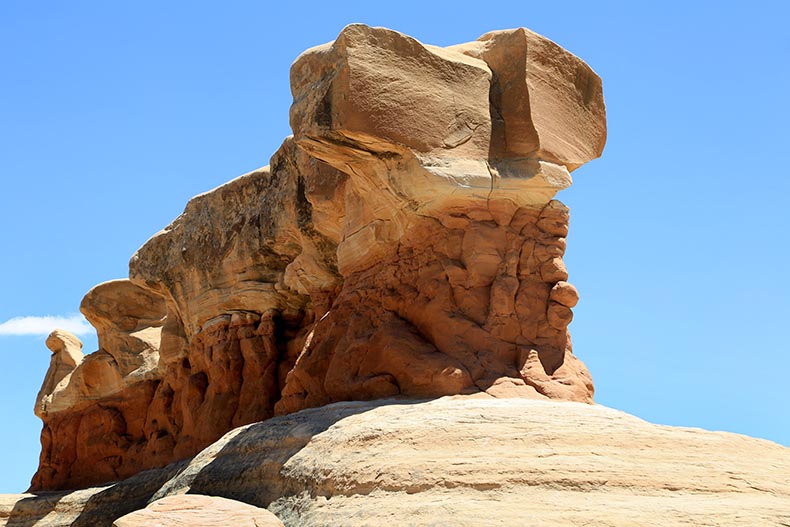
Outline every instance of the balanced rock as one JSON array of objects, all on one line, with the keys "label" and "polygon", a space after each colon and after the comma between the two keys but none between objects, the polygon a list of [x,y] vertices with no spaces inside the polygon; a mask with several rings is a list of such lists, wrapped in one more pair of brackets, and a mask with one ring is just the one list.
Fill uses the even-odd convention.
[{"label": "balanced rock", "polygon": [[166,316],[165,304],[163,298],[133,284],[127,279],[106,282],[94,287],[83,299],[80,309],[85,318],[97,329],[99,348],[111,355],[117,365],[119,374],[125,377],[144,378],[157,367],[161,334],[161,327]]},{"label": "balanced rock", "polygon": [[345,28],[334,42],[308,50],[295,61],[291,71],[293,137],[288,137],[266,166],[193,198],[175,221],[144,244],[130,260],[129,279],[102,284],[87,294],[81,309],[98,331],[100,348],[75,367],[66,386],[48,381],[41,393],[52,400],[43,413],[42,456],[32,489],[72,488],[111,481],[196,454],[234,427],[334,402],[395,397],[419,398],[484,392],[494,396],[593,402],[593,384],[586,367],[573,355],[568,328],[578,296],[563,262],[570,211],[553,196],[571,183],[570,171],[601,153],[605,137],[605,114],[600,79],[580,60],[547,39],[525,30],[491,33],[476,42],[445,48],[426,45],[395,31],[355,24]]}]

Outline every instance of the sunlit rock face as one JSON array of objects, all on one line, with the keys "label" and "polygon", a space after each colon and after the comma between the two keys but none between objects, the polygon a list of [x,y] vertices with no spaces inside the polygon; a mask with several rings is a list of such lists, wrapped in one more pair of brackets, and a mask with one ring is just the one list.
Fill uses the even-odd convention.
[{"label": "sunlit rock face", "polygon": [[740,527],[787,526],[790,513],[790,449],[772,442],[730,433],[657,425],[603,406],[552,400],[496,398],[482,392],[467,396],[450,396],[426,401],[397,399],[337,402],[233,429],[193,458],[143,472],[114,484],[79,490],[0,496],[0,526],[94,527],[175,526],[248,526],[283,525],[294,527],[409,525],[449,525],[462,527],[540,525],[572,527],[588,524],[612,526],[713,526]]},{"label": "sunlit rock face", "polygon": [[601,154],[607,133],[601,81],[585,63],[547,39],[524,29],[490,32],[474,42],[443,48],[426,45],[395,31],[352,24],[334,42],[308,50],[295,61],[291,71],[293,136],[286,139],[268,165],[190,200],[183,214],[139,249],[131,259],[129,279],[99,285],[87,295],[81,309],[99,332],[99,350],[83,358],[71,336],[52,336],[58,348],[35,408],[44,422],[41,461],[32,489],[73,488],[115,480],[192,455],[236,426],[342,400],[365,400],[397,396],[419,398],[482,392],[495,396],[592,402],[593,384],[585,367],[572,353],[568,328],[578,296],[563,262],[570,213],[553,195],[571,184],[570,172]]}]

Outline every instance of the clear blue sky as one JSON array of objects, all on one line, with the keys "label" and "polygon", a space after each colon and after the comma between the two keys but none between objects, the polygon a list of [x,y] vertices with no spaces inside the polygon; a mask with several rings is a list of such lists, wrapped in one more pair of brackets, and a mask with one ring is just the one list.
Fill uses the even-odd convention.
[{"label": "clear blue sky", "polygon": [[[178,215],[190,197],[264,164],[288,133],[289,65],[302,50],[333,39],[343,26],[354,21],[391,27],[431,44],[446,45],[473,40],[488,30],[526,25],[584,58],[603,77],[609,124],[609,141],[603,157],[574,172],[575,185],[558,196],[573,209],[566,264],[582,298],[571,327],[576,353],[592,370],[599,402],[654,422],[732,431],[790,444],[790,347],[787,336],[790,296],[790,183],[784,163],[790,153],[790,44],[787,2],[552,2],[332,2],[178,2],[4,1],[0,5],[0,214],[2,237],[0,323],[19,316],[73,316],[86,290],[101,281],[126,276],[128,259],[144,241]],[[0,492],[23,492],[37,464],[40,423],[31,410],[50,358],[42,336],[0,335]],[[96,337],[85,337],[86,351],[96,350]]]}]

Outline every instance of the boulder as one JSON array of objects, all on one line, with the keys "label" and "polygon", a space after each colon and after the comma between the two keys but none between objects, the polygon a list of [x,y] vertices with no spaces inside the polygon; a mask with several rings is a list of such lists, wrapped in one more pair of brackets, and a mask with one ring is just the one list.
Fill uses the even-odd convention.
[{"label": "boulder", "polygon": [[284,527],[274,514],[264,509],[225,498],[190,494],[171,496],[155,501],[144,509],[127,514],[113,522],[113,527],[184,527],[188,526],[211,527]]},{"label": "boulder", "polygon": [[491,133],[488,97],[491,73],[484,61],[436,47],[427,46],[404,34],[384,28],[353,24],[344,28],[334,42],[308,50],[298,57],[291,69],[291,86],[294,100],[290,113],[291,126],[296,136],[328,137],[337,142],[351,141],[380,152],[396,145],[424,153],[452,151],[454,155],[482,158],[487,157]]},{"label": "boulder", "polygon": [[491,100],[492,108],[492,145],[493,157],[534,157],[562,164],[570,171],[601,155],[606,139],[606,121],[601,79],[586,63],[550,40],[525,28],[488,32],[474,42],[452,46],[448,49],[485,61],[492,72]]}]

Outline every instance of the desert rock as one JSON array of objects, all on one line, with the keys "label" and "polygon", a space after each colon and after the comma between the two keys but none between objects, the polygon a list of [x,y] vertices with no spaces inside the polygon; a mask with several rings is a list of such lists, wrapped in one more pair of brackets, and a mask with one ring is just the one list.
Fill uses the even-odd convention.
[{"label": "desert rock", "polygon": [[490,144],[491,128],[488,97],[492,73],[484,61],[423,44],[401,33],[384,28],[374,28],[354,23],[343,29],[335,41],[306,51],[296,61],[291,70],[291,83],[294,100],[291,110],[291,125],[297,137],[334,136],[337,141],[352,140],[376,150],[387,150],[387,144],[397,144],[420,153],[442,152],[457,149],[453,154],[482,159],[487,158]]},{"label": "desert rock", "polygon": [[163,468],[141,472],[122,481],[109,485],[87,488],[74,491],[49,491],[23,494],[5,495],[0,494],[0,526],[9,527],[35,526],[40,527],[110,527],[114,520],[128,513],[145,508],[160,487],[184,467],[184,462],[171,464]]},{"label": "desert rock", "polygon": [[570,171],[601,155],[606,138],[606,122],[601,80],[586,63],[548,39],[525,28],[512,30],[496,31],[485,34],[475,42],[450,47],[450,49],[485,61],[493,73],[491,93],[495,117],[492,121],[492,143],[495,156],[511,156],[534,157],[554,161],[567,167]]},{"label": "desert rock", "polygon": [[[73,485],[85,485],[92,482],[109,481],[128,476],[144,468],[139,459],[152,453],[143,451],[140,444],[144,432],[143,426],[159,375],[159,344],[165,313],[164,299],[134,285],[128,280],[116,280],[95,286],[84,298],[80,308],[89,322],[97,328],[100,349],[84,357],[69,354],[71,350],[83,347],[76,337],[57,331],[50,335],[48,342],[55,354],[37,402],[36,413],[45,423],[41,434],[42,450],[39,469],[33,480],[34,489],[45,480],[51,486],[60,486],[69,481]],[[69,364],[80,358],[75,367],[55,385],[51,386],[50,375],[56,376],[66,356]],[[157,460],[160,465],[173,459]]]},{"label": "desert rock", "polygon": [[270,511],[225,498],[190,494],[172,496],[155,501],[142,510],[133,512],[120,518],[113,523],[113,527],[149,527],[155,525],[159,527],[182,527],[189,526],[212,527],[225,527],[231,525],[235,527],[283,527],[282,523]]},{"label": "desert rock", "polygon": [[563,261],[569,222],[569,210],[553,196],[571,183],[570,171],[600,154],[605,136],[605,117],[600,80],[581,60],[540,36],[521,30],[486,35],[477,42],[445,49],[427,45],[395,31],[356,24],[344,29],[335,41],[304,52],[291,70],[293,132],[265,166],[191,199],[182,215],[144,244],[130,260],[129,279],[98,285],[84,299],[81,310],[98,331],[100,348],[71,370],[69,383],[45,383],[41,461],[32,489],[63,489],[103,483],[192,456],[235,427],[338,401],[401,397],[419,398],[485,392],[493,396],[592,402],[594,388],[588,370],[573,353],[568,328],[578,296]]},{"label": "desert rock", "polygon": [[[584,404],[477,396],[448,398],[422,403],[404,401],[339,403],[235,430],[195,458],[188,467],[160,490],[160,494],[188,491],[232,497],[270,509],[287,525],[301,526],[413,524],[502,525],[544,524],[576,526],[594,519],[597,525],[780,525],[790,519],[790,449],[770,442],[727,433],[653,425],[619,411]],[[235,475],[240,465],[246,466],[243,479]]]},{"label": "desert rock", "polygon": [[36,415],[40,417],[45,414],[52,400],[52,394],[57,391],[60,386],[67,384],[71,374],[82,361],[84,356],[82,351],[83,344],[76,336],[64,330],[55,330],[47,337],[46,344],[52,353],[48,370],[36,399],[35,410]]},{"label": "desert rock", "polygon": [[112,356],[117,365],[119,376],[143,380],[157,367],[162,327],[166,314],[164,299],[136,286],[126,279],[121,279],[103,283],[93,288],[83,299],[80,308],[84,316],[97,330],[99,348]]},{"label": "desert rock", "polygon": [[655,425],[619,411],[597,405],[517,398],[499,399],[483,394],[439,398],[432,401],[404,400],[350,401],[306,410],[234,429],[186,463],[143,473],[115,485],[75,491],[0,498],[0,525],[29,525],[38,519],[40,526],[85,525],[104,527],[123,514],[169,496],[188,497],[194,494],[219,496],[270,510],[287,526],[374,525],[459,525],[480,526],[542,524],[573,527],[587,523],[617,527],[626,525],[747,527],[787,525],[790,520],[790,449],[774,443],[729,433]]}]

